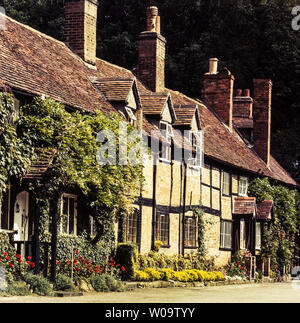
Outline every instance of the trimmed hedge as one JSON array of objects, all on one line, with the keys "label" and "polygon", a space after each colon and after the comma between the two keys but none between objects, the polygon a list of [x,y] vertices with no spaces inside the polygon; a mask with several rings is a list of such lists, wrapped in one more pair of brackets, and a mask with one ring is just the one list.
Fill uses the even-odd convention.
[{"label": "trimmed hedge", "polygon": [[137,247],[135,244],[129,243],[120,243],[117,247],[116,251],[115,260],[116,263],[120,264],[120,266],[125,268],[126,269],[121,272],[121,276],[122,280],[129,280],[134,277],[135,272],[136,268],[136,263],[138,259],[138,254]]},{"label": "trimmed hedge", "polygon": [[179,271],[175,271],[171,269],[159,269],[157,270],[152,268],[148,268],[143,271],[135,271],[134,279],[137,281],[152,281],[161,280],[168,281],[172,280],[182,282],[189,282],[198,281],[202,282],[211,281],[221,281],[225,280],[224,273],[215,271],[209,272],[203,271],[195,269]]}]

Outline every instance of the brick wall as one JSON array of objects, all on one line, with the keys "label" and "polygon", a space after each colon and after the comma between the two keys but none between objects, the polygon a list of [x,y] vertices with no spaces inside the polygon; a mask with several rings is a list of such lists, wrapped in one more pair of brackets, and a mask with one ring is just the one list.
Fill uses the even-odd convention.
[{"label": "brick wall", "polygon": [[233,102],[233,98],[234,76],[226,69],[225,69],[216,74],[205,74],[203,82],[203,99],[204,103],[214,110],[222,120],[225,123],[232,129],[232,118]]},{"label": "brick wall", "polygon": [[269,168],[270,156],[270,148],[271,126],[271,104],[272,88],[272,84],[271,80],[265,79],[253,79],[254,86],[254,90],[253,103],[254,104],[253,117],[254,124],[253,125],[253,132],[254,148],[257,153],[260,157],[267,165]]},{"label": "brick wall", "polygon": [[66,0],[65,5],[65,35],[64,35],[66,44],[78,55],[85,61],[92,64],[95,64],[96,58],[96,39],[97,17],[97,10],[98,2],[95,0]]}]

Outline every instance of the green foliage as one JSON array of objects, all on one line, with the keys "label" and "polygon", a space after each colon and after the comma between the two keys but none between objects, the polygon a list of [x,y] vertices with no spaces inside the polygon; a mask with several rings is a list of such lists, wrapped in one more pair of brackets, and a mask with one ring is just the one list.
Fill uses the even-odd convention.
[{"label": "green foliage", "polygon": [[257,178],[250,183],[249,188],[249,194],[257,198],[258,203],[266,199],[273,200],[274,204],[275,222],[263,228],[262,247],[261,254],[263,258],[269,257],[272,259],[272,263],[278,265],[280,270],[291,262],[293,255],[293,248],[295,247],[294,238],[295,236],[299,235],[299,192],[287,188],[280,185],[271,185],[266,177],[262,179]]},{"label": "green foliage", "polygon": [[26,283],[30,285],[30,287],[33,291],[35,293],[38,295],[43,296],[50,296],[53,294],[53,290],[51,285],[49,281],[45,278],[43,276],[31,274],[32,273],[29,273],[25,275],[24,279]]},{"label": "green foliage", "polygon": [[2,291],[0,289],[0,296],[26,296],[30,294],[30,291],[28,286],[25,282],[21,281],[16,281],[9,283],[6,289]]},{"label": "green foliage", "polygon": [[18,178],[23,175],[30,164],[30,157],[33,153],[33,150],[28,143],[25,143],[18,137],[15,122],[16,114],[13,97],[9,94],[0,92],[0,97],[0,200],[5,189],[9,178]]},{"label": "green foliage", "polygon": [[116,251],[115,260],[118,263],[126,270],[123,270],[121,276],[123,280],[127,280],[133,277],[134,275],[136,264],[138,258],[138,254],[137,247],[135,244],[127,243],[120,243],[117,247]]},{"label": "green foliage", "polygon": [[204,258],[206,254],[206,251],[204,237],[205,227],[204,212],[202,208],[201,207],[197,207],[192,209],[194,216],[197,217],[198,229],[198,254],[202,257]]},{"label": "green foliage", "polygon": [[159,269],[149,268],[143,271],[136,271],[134,278],[137,281],[155,281],[159,280],[170,281],[170,280],[182,282],[192,282],[197,281],[201,282],[216,281],[221,281],[225,279],[223,272],[212,271],[214,272],[208,272],[195,269],[189,269],[181,271],[175,271],[171,269],[165,268],[167,269]]},{"label": "green foliage", "polygon": [[58,291],[73,291],[75,287],[73,282],[71,278],[67,276],[62,274],[58,274],[56,277],[55,283],[54,285],[54,289]]},{"label": "green foliage", "polygon": [[124,286],[120,280],[118,280],[111,276],[107,274],[102,274],[104,275],[92,276],[89,280],[93,288],[98,292],[120,291],[123,291],[125,287]]},{"label": "green foliage", "polygon": [[163,269],[167,268],[176,271],[181,271],[187,269],[194,269],[211,271],[215,269],[214,259],[207,259],[203,258],[201,254],[196,254],[181,256],[183,255],[175,255],[171,256],[161,253],[151,251],[147,254],[141,255],[138,256],[138,261],[135,267],[140,270],[147,270],[148,268]]},{"label": "green foliage", "polygon": [[9,238],[7,233],[0,232],[0,267],[5,271],[7,283],[11,283],[16,280],[22,279],[26,273],[31,272],[35,268],[35,264],[31,261],[31,257],[24,259],[21,255],[17,254],[15,249],[10,243]]}]

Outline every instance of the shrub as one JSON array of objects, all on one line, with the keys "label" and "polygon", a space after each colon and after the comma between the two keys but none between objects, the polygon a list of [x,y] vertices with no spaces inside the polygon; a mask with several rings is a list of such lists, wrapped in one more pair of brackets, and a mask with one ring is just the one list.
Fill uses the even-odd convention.
[{"label": "shrub", "polygon": [[24,276],[24,278],[25,282],[30,285],[30,287],[33,291],[35,293],[41,296],[48,296],[52,295],[53,290],[51,285],[47,279],[40,275],[36,275],[29,273]]},{"label": "shrub", "polygon": [[124,287],[121,281],[118,280],[107,274],[91,276],[90,281],[90,282],[95,291],[100,292],[119,291],[125,290],[124,289]]},{"label": "shrub", "polygon": [[28,285],[24,282],[20,281],[16,281],[16,282],[9,283],[7,287],[4,291],[0,291],[0,295],[3,296],[25,296],[30,294],[30,291]]},{"label": "shrub", "polygon": [[153,249],[154,251],[158,252],[163,244],[163,242],[159,241],[155,241]]},{"label": "shrub", "polygon": [[55,290],[64,291],[73,291],[75,287],[73,282],[71,278],[67,276],[62,274],[58,274],[56,278],[55,284],[54,287]]},{"label": "shrub", "polygon": [[115,258],[115,260],[121,267],[122,268],[121,275],[122,280],[128,280],[134,277],[134,275],[136,268],[136,263],[138,259],[138,256],[137,247],[135,244],[127,243],[120,243],[117,247]]},{"label": "shrub", "polygon": [[183,282],[191,282],[198,281],[202,282],[213,281],[222,281],[226,279],[223,273],[215,271],[211,272],[201,271],[196,269],[179,271],[174,271],[168,268],[162,269],[157,269],[149,268],[144,271],[136,271],[134,277],[136,281],[149,281],[162,280],[169,281],[171,280]]}]

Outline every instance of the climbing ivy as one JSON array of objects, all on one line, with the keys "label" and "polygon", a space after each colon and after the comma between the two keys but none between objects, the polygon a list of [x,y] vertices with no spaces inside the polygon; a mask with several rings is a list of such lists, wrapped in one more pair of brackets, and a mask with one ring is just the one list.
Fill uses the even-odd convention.
[{"label": "climbing ivy", "polygon": [[204,212],[202,208],[200,207],[196,207],[192,209],[193,215],[196,217],[198,226],[197,225],[198,231],[198,254],[202,257],[204,258],[206,255],[206,250],[204,238],[205,228]]},{"label": "climbing ivy", "polygon": [[0,93],[0,199],[6,190],[7,185],[9,178],[19,178],[24,175],[31,161],[31,156],[35,153],[28,139],[26,143],[20,138],[18,137],[16,125],[15,123],[16,115],[14,100],[13,95],[6,93]]},{"label": "climbing ivy", "polygon": [[[14,114],[14,100],[12,95],[5,93],[0,93],[0,192],[4,191],[8,180],[12,178],[21,179],[38,157],[41,152],[49,150],[55,152],[52,162],[42,180],[33,181],[29,186],[33,198],[39,204],[41,212],[40,225],[40,237],[42,241],[46,239],[47,228],[53,215],[59,208],[61,194],[71,189],[75,191],[81,198],[80,203],[84,203],[84,209],[86,217],[93,216],[96,222],[99,234],[94,244],[104,235],[108,242],[114,240],[113,229],[113,224],[120,208],[123,212],[130,211],[133,200],[139,191],[143,180],[143,164],[134,165],[129,162],[124,165],[99,165],[96,156],[101,143],[96,141],[97,133],[102,130],[108,130],[115,135],[116,147],[119,148],[119,124],[124,120],[117,114],[106,114],[99,112],[91,114],[78,111],[70,112],[61,104],[51,99],[34,98],[31,102],[21,106],[18,121],[12,122]],[[128,139],[127,152],[137,143]],[[133,127],[128,126],[128,136],[134,131]],[[57,202],[54,206],[48,201]],[[117,148],[117,157],[119,152]]]},{"label": "climbing ivy", "polygon": [[279,185],[271,185],[267,178],[257,178],[250,183],[248,193],[252,196],[256,197],[258,203],[264,200],[274,200],[274,207],[275,221],[268,226],[264,226],[263,231],[264,232],[262,240],[262,257],[271,257],[274,264],[278,265],[281,269],[285,266],[291,263],[291,261],[294,256],[293,251],[296,246],[295,244],[295,240],[300,231],[299,224],[299,195],[298,191]]}]

